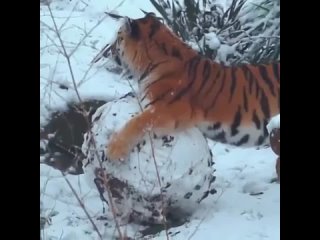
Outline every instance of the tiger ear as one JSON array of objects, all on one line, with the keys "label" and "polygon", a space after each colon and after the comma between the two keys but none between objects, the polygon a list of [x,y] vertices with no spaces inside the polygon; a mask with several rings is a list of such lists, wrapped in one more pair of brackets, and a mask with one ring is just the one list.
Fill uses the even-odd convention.
[{"label": "tiger ear", "polygon": [[154,12],[150,12],[145,15],[148,17],[156,17],[156,14]]},{"label": "tiger ear", "polygon": [[139,38],[140,33],[139,28],[137,21],[134,20],[127,17],[125,17],[125,25],[126,31],[130,34],[132,38]]},{"label": "tiger ear", "polygon": [[125,23],[126,31],[130,33],[131,33],[132,29],[131,27],[132,21],[133,20],[127,17],[124,18]]}]

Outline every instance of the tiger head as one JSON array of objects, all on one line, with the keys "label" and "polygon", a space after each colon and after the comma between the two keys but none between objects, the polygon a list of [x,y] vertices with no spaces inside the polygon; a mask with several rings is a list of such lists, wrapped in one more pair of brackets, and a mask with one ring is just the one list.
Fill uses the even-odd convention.
[{"label": "tiger head", "polygon": [[163,61],[182,61],[184,57],[189,57],[198,54],[197,52],[193,50],[187,45],[168,28],[154,13],[147,13],[143,18],[133,19],[126,17],[121,17],[122,24],[117,34],[114,42],[110,46],[110,50],[111,56],[115,61],[117,63],[128,70],[135,75],[141,76],[145,70],[152,64]]},{"label": "tiger head", "polygon": [[[159,57],[159,53],[156,49],[151,38],[160,28],[164,27],[163,23],[156,17],[154,13],[148,13],[145,17],[138,19],[133,19],[126,17],[122,18],[122,24],[117,34],[116,39],[110,46],[111,54],[112,58],[120,65],[125,68],[128,68],[130,71],[138,73],[144,68],[146,63],[152,61],[154,57]],[[154,54],[157,52],[157,56]]]}]

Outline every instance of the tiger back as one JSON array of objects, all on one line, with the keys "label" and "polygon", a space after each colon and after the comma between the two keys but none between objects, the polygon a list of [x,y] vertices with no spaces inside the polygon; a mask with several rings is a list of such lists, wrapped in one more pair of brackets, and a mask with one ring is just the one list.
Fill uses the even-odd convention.
[{"label": "tiger back", "polygon": [[112,159],[126,155],[137,141],[143,136],[145,129],[152,128],[153,131],[165,134],[196,126],[208,137],[219,142],[240,146],[248,146],[261,145],[268,142],[268,134],[266,126],[271,117],[280,112],[280,62],[261,65],[244,64],[237,66],[223,66],[201,55],[185,43],[178,37],[164,24],[152,14],[148,14],[144,17],[139,19],[130,19],[126,18],[118,33],[117,39],[112,46],[113,56],[117,58],[119,64],[128,69],[138,81],[142,100],[147,99],[148,103],[141,114],[129,121],[113,138],[107,149]]}]

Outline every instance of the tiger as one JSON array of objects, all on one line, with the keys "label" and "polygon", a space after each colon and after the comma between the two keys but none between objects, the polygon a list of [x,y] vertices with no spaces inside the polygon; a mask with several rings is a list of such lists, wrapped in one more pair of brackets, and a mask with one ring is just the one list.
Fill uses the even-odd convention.
[{"label": "tiger", "polygon": [[250,147],[268,144],[269,136],[266,126],[271,117],[280,113],[280,61],[276,61],[266,64],[251,64],[245,63],[233,66],[228,66],[217,62],[202,55],[183,41],[153,13],[147,13],[144,17],[136,19],[124,17],[115,40],[108,46],[108,50],[113,58],[118,64],[132,73],[138,84],[142,101],[147,98],[148,102],[144,107],[142,112],[131,119],[118,131],[113,134],[106,149],[106,157],[111,160],[124,160],[137,143],[141,140],[147,131],[151,131],[161,134],[169,134],[173,132],[182,131],[188,128],[196,127],[202,132],[204,136],[217,142],[243,147]]}]

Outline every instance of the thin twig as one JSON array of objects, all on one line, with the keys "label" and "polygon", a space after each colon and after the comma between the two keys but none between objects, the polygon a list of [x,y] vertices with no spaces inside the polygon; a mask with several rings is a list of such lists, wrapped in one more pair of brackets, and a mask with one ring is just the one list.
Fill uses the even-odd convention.
[{"label": "thin twig", "polygon": [[[113,201],[112,194],[110,188],[108,176],[105,173],[105,171],[102,171],[103,178],[104,184],[106,187],[109,202],[114,219],[119,236],[121,240],[123,240],[124,239],[121,232],[119,223],[118,222],[116,216],[116,209]],[[101,169],[103,169],[103,165],[101,160],[100,159],[96,144],[96,142],[94,138],[91,129],[90,132],[90,143],[92,143],[94,147],[94,152],[99,163]]]},{"label": "thin twig", "polygon": [[106,15],[98,21],[89,31],[88,33],[87,31],[87,35],[86,33],[83,38],[79,41],[75,48],[71,51],[68,57],[71,57],[76,51],[87,37],[91,34],[93,30],[99,26],[108,16]]},{"label": "thin twig", "polygon": [[63,23],[61,25],[59,29],[60,32],[62,29],[69,20],[72,14],[75,10],[79,3],[79,1],[77,1],[74,6],[70,12],[70,13]]},{"label": "thin twig", "polygon": [[[77,98],[81,105],[82,105],[83,102],[78,91],[77,85],[75,79],[73,72],[73,70],[70,59],[71,56],[80,45],[85,38],[82,39],[78,44],[74,50],[69,54],[67,53],[62,39],[56,23],[51,9],[49,5],[48,6],[49,12],[54,25],[55,32],[60,42],[61,46],[63,50],[63,54],[67,61],[73,84],[74,89],[76,92]],[[106,175],[103,170],[103,177],[104,185],[106,186],[109,202],[114,219],[116,226],[120,239],[124,239],[120,229],[120,226],[117,220],[116,215],[115,209],[110,188],[109,185],[107,175]],[[76,193],[73,188],[70,182],[65,178],[69,186],[79,202],[80,205],[85,212],[88,217],[94,228],[97,232],[100,238],[101,239],[102,239],[101,235],[99,231],[94,223],[92,219],[88,214],[81,200]],[[103,169],[103,165],[100,159],[96,145],[95,140],[91,131],[90,125],[91,125],[89,120],[88,118],[88,114],[84,114],[88,129],[91,136],[91,140],[94,146],[94,149],[101,168],[102,169]],[[97,23],[89,32],[90,34],[105,18],[105,17]]]},{"label": "thin twig", "polygon": [[[162,212],[164,212],[165,206],[164,195],[163,197],[162,186],[160,176],[158,169],[157,161],[156,160],[154,148],[153,144],[153,140],[151,135],[151,131],[148,131],[148,134],[151,146],[151,151],[154,164],[157,176],[158,184],[159,184],[161,201],[162,208]],[[165,230],[167,240],[169,240],[168,226],[167,225],[166,216],[162,213],[161,213],[163,217],[163,223]],[[143,112],[143,108],[139,98],[137,97],[139,108],[140,106],[140,111]],[[135,95],[137,96],[133,87],[129,80],[130,79],[127,79],[130,86]]]},{"label": "thin twig", "polygon": [[207,213],[200,221],[199,224],[198,223],[195,229],[190,235],[188,238],[188,240],[192,240],[191,239],[199,229],[200,225],[202,224],[205,219],[207,214],[208,214],[208,211]]},{"label": "thin twig", "polygon": [[82,101],[80,95],[77,88],[73,71],[71,64],[70,57],[67,53],[59,31],[55,20],[51,9],[50,5],[46,6],[48,7],[52,21],[53,21],[54,27],[56,31],[57,36],[60,42],[61,46],[63,50],[64,55],[67,61],[68,65],[72,80],[74,87],[74,89],[78,98],[81,103]]},{"label": "thin twig", "polygon": [[87,76],[91,69],[92,69],[93,65],[91,64],[88,68],[84,74],[82,78],[78,83],[77,86],[79,87],[87,80],[89,79],[86,79]]},{"label": "thin twig", "polygon": [[79,197],[77,193],[68,179],[64,173],[62,171],[62,175],[63,175],[66,182],[76,198],[78,202],[88,218],[94,228],[94,229],[97,233],[100,239],[103,240],[102,236],[93,220],[92,219],[85,206]]},{"label": "thin twig", "polygon": [[[160,193],[162,205],[163,210],[164,210],[165,204],[162,190],[162,186],[159,173],[157,164],[155,156],[155,150],[154,152],[153,142],[150,131],[149,132],[149,138],[151,143],[151,147],[152,155],[156,171],[157,175],[158,182],[160,189]],[[166,218],[166,217],[162,212],[163,218],[163,224],[165,228],[165,231],[167,240],[169,240],[168,228]]]}]

